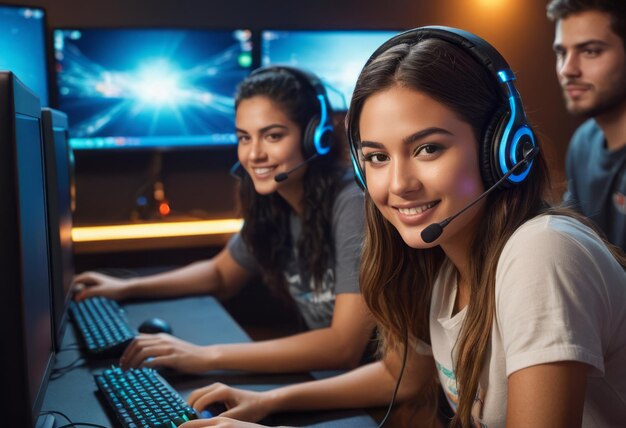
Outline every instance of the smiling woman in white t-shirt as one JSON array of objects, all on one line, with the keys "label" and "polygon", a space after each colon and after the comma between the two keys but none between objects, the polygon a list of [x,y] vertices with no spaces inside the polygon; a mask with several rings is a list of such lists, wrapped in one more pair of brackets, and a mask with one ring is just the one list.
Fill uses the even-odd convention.
[{"label": "smiling woman in white t-shirt", "polygon": [[[550,184],[539,144],[526,120],[519,96],[513,85],[513,74],[494,48],[474,36],[451,29],[417,30],[384,47],[362,71],[347,120],[354,154],[358,157],[366,186],[366,235],[360,279],[364,299],[382,326],[389,350],[397,349],[406,335],[431,345],[432,356],[413,354],[412,359],[432,359],[441,385],[454,414],[451,425],[487,427],[520,426],[546,427],[617,426],[626,420],[626,282],[625,256],[598,236],[581,216],[567,210],[550,208],[544,197]],[[401,398],[419,392],[407,386]],[[419,379],[422,373],[412,370],[409,379]]]}]

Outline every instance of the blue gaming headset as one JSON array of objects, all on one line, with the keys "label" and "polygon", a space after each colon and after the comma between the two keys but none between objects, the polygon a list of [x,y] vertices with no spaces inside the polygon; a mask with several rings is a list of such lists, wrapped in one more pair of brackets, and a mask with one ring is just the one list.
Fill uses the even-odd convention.
[{"label": "blue gaming headset", "polygon": [[[481,38],[471,33],[455,28],[440,26],[426,26],[407,31],[393,37],[381,45],[366,62],[365,68],[381,54],[397,44],[414,44],[427,38],[437,38],[453,44],[463,49],[478,62],[484,66],[497,81],[501,91],[502,106],[484,131],[480,143],[481,175],[487,189],[492,186],[533,151],[536,146],[534,134],[529,125],[522,105],[519,93],[514,85],[515,76],[506,61],[495,48]],[[358,123],[347,121],[347,131],[352,161],[358,183],[365,189],[364,172],[359,160]],[[523,182],[530,172],[533,162],[530,160],[510,174],[499,186],[506,188]]]},{"label": "blue gaming headset", "polygon": [[311,73],[294,67],[273,65],[273,66],[264,67],[254,70],[249,76],[253,76],[265,73],[283,71],[290,74],[302,84],[306,87],[311,88],[319,103],[319,113],[310,119],[303,133],[302,145],[305,159],[317,156],[323,156],[330,152],[332,145],[334,128],[333,125],[333,112],[324,86],[318,77]]}]

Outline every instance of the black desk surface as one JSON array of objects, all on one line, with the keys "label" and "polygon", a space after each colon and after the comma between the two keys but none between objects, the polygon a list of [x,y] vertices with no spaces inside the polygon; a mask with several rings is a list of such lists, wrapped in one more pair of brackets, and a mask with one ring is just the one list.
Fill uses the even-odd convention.
[{"label": "black desk surface", "polygon": [[[175,336],[193,343],[204,345],[216,343],[237,343],[251,341],[247,335],[213,297],[204,296],[123,304],[132,327],[136,327],[143,321],[152,317],[159,317],[170,323]],[[82,360],[77,367],[56,378],[54,373],[49,383],[41,411],[58,411],[64,413],[74,422],[87,422],[114,427],[115,418],[108,410],[95,392],[97,388],[92,374],[118,362],[115,360],[90,360]],[[228,371],[214,371],[204,375],[184,375],[165,370],[160,374],[185,398],[195,389],[218,381],[236,387],[255,390],[264,390],[313,379],[309,374],[256,374]],[[376,427],[374,420],[362,410],[281,414],[272,416],[261,422],[270,425],[312,426],[323,427]],[[57,355],[55,370],[70,365],[83,355],[77,349],[77,339],[72,325],[68,325],[64,336],[62,349]],[[63,418],[56,416],[58,426],[65,424]]]}]

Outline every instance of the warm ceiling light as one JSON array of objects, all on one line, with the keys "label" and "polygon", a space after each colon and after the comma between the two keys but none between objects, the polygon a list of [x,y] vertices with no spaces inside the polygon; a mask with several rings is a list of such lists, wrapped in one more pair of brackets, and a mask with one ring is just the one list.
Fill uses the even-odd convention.
[{"label": "warm ceiling light", "polygon": [[507,4],[507,0],[475,0],[478,5],[485,8],[495,9],[504,6],[506,2]]}]

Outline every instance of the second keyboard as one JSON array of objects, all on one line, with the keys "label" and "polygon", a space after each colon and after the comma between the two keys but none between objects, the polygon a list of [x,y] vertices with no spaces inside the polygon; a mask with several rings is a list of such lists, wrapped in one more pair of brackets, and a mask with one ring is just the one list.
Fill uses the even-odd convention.
[{"label": "second keyboard", "polygon": [[97,296],[77,302],[72,300],[69,307],[70,315],[82,338],[89,354],[111,357],[120,356],[124,349],[137,334],[130,326],[124,311],[115,300]]}]

